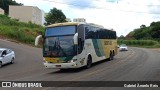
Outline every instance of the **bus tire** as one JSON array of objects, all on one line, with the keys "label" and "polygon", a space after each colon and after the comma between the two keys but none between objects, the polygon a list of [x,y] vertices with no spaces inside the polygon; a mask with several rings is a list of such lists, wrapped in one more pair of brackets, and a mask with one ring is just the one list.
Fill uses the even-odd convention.
[{"label": "bus tire", "polygon": [[87,63],[86,68],[89,69],[91,67],[92,63],[92,57],[90,55],[87,60]]},{"label": "bus tire", "polygon": [[110,61],[114,59],[114,56],[112,52],[110,52],[109,61],[110,59]]},{"label": "bus tire", "polygon": [[0,69],[2,66],[2,62],[0,62]]},{"label": "bus tire", "polygon": [[115,53],[113,49],[113,56],[115,56]]},{"label": "bus tire", "polygon": [[67,69],[60,69],[61,72],[62,70],[62,72],[66,70]]}]

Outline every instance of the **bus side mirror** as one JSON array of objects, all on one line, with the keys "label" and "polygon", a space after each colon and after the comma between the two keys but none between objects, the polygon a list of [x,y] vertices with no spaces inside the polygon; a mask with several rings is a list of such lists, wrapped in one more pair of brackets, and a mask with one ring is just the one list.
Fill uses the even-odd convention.
[{"label": "bus side mirror", "polygon": [[38,46],[39,41],[42,36],[43,35],[38,35],[35,40],[35,46]]},{"label": "bus side mirror", "polygon": [[73,38],[74,40],[74,44],[77,45],[78,43],[78,33],[76,33]]}]

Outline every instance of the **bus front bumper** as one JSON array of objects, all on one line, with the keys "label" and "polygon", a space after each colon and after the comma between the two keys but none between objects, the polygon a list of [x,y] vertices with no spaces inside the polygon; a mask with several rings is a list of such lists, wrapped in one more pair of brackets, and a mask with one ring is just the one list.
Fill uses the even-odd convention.
[{"label": "bus front bumper", "polygon": [[50,63],[44,62],[44,66],[47,68],[53,68],[57,69],[64,68],[78,68],[78,67],[76,63],[77,62],[67,63]]}]

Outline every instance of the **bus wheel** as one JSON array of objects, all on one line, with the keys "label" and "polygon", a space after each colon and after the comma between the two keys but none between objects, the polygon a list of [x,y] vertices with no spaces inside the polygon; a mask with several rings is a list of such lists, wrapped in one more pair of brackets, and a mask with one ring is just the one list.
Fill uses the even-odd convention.
[{"label": "bus wheel", "polygon": [[114,56],[112,52],[110,52],[110,55],[109,60],[113,60],[114,58]]},{"label": "bus wheel", "polygon": [[60,69],[61,72],[62,70],[62,72],[66,70],[67,69]]},{"label": "bus wheel", "polygon": [[92,63],[92,59],[90,55],[87,60],[87,64],[86,67],[87,69],[91,67]]},{"label": "bus wheel", "polygon": [[2,62],[0,62],[0,69],[2,66]]}]

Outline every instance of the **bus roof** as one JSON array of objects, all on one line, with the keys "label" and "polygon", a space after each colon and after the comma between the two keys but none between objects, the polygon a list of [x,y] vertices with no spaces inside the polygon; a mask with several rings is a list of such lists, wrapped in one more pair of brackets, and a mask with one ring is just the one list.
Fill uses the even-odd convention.
[{"label": "bus roof", "polygon": [[92,23],[86,23],[89,25],[101,28],[105,28],[101,25],[100,25]]},{"label": "bus roof", "polygon": [[65,22],[63,23],[57,23],[46,26],[47,28],[50,27],[63,26],[76,25],[82,24],[78,22]]},{"label": "bus roof", "polygon": [[[46,28],[54,27],[59,26],[64,26],[77,25],[84,24],[93,26],[101,28],[105,28],[103,26],[96,24],[92,23],[78,22],[66,22],[62,23],[57,23],[46,26]],[[107,30],[114,31],[113,29],[105,29]]]},{"label": "bus roof", "polygon": [[79,22],[65,22],[63,23],[57,23],[46,26],[46,27],[50,27],[63,26],[76,25],[84,24],[94,26],[103,28],[103,26],[92,23]]}]

